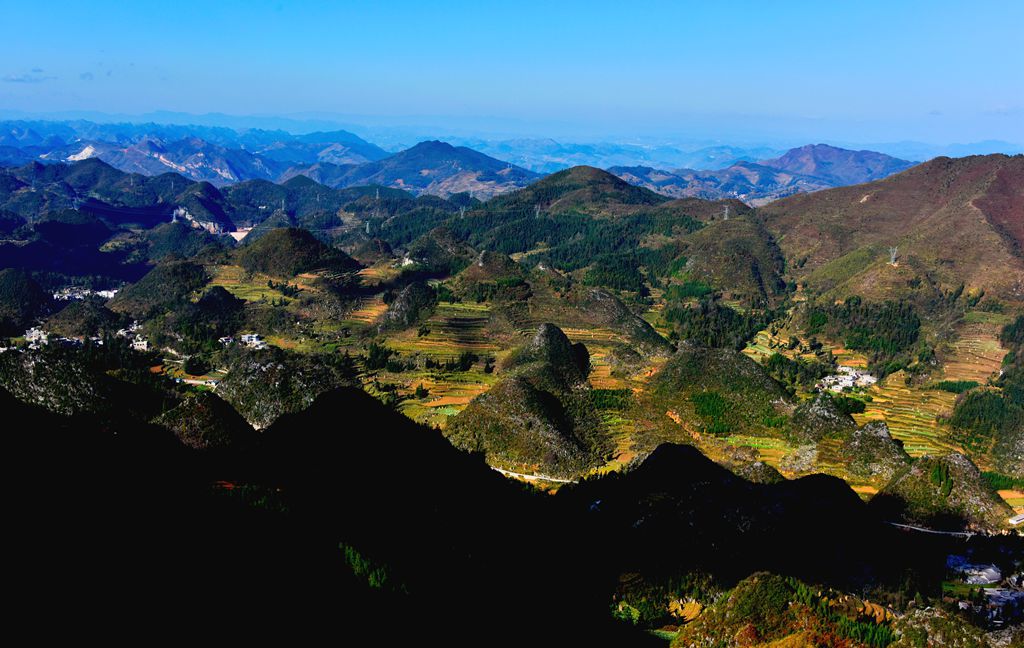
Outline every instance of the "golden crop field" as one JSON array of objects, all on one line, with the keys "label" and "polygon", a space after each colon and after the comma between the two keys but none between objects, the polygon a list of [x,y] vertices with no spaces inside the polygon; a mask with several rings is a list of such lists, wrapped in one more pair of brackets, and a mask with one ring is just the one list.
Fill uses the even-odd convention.
[{"label": "golden crop field", "polygon": [[904,372],[896,372],[866,391],[872,400],[866,404],[865,412],[853,416],[859,425],[878,420],[886,422],[893,437],[902,441],[908,454],[915,457],[927,454],[941,455],[951,452],[962,452],[962,448],[948,439],[949,431],[939,420],[951,413],[956,395],[948,392],[907,386],[905,382],[906,376]]},{"label": "golden crop field", "polygon": [[277,300],[292,301],[279,291],[268,286],[269,276],[257,273],[250,275],[241,266],[227,265],[220,265],[210,268],[213,277],[209,285],[222,287],[236,297],[246,301]]}]

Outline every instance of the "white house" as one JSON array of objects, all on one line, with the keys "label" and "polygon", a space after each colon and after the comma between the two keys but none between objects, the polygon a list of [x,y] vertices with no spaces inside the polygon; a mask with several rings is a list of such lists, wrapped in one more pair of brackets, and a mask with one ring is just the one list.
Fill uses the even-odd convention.
[{"label": "white house", "polygon": [[262,349],[267,348],[267,343],[262,339],[260,335],[256,333],[244,334],[241,337],[241,342],[251,348],[258,349]]},{"label": "white house", "polygon": [[827,376],[819,382],[819,387],[835,392],[841,392],[848,388],[856,387],[869,387],[877,382],[876,378],[868,373],[862,372],[853,367],[838,365],[836,374]]},{"label": "white house", "polygon": [[29,328],[25,333],[25,338],[29,343],[29,348],[35,349],[41,346],[49,343],[49,334],[45,331],[38,327]]}]

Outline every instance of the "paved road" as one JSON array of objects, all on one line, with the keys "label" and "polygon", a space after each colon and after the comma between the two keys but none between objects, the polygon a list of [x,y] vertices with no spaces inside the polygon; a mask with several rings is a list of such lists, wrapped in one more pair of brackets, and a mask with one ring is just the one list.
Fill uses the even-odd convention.
[{"label": "paved road", "polygon": [[889,522],[893,526],[899,528],[921,532],[934,534],[968,538],[972,537],[977,534],[970,532],[959,532],[941,531],[910,525]]},{"label": "paved road", "polygon": [[209,385],[206,380],[190,379],[182,379],[183,383],[191,385],[200,385],[205,386],[216,387],[218,384]]},{"label": "paved road", "polygon": [[571,480],[558,478],[542,475],[533,475],[523,474],[492,467],[496,471],[506,476],[513,477],[529,481],[544,481],[558,483],[576,483],[577,480]]}]

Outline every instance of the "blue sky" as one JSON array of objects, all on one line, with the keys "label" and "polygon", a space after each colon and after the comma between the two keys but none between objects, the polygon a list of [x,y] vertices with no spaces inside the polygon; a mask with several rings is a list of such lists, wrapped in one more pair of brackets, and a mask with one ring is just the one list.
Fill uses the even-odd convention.
[{"label": "blue sky", "polygon": [[561,131],[613,136],[683,134],[713,137],[815,137],[867,142],[912,139],[941,143],[992,138],[1024,143],[1024,1],[834,2],[501,2],[366,2],[191,2],[34,2],[0,0],[5,29],[0,44],[0,109],[38,113],[80,110],[135,115],[157,110],[244,115],[330,115],[392,123],[474,123],[480,128],[557,136]]}]

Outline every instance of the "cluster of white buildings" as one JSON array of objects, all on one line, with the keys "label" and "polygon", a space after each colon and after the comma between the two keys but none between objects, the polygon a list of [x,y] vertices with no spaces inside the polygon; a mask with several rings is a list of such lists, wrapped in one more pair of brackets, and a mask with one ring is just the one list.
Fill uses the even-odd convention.
[{"label": "cluster of white buildings", "polygon": [[39,327],[33,327],[25,331],[24,337],[29,344],[29,348],[36,349],[49,343],[49,333]]},{"label": "cluster of white buildings", "polygon": [[118,291],[116,289],[112,290],[102,290],[96,291],[85,288],[72,286],[63,288],[52,294],[54,300],[65,301],[82,300],[94,295],[104,299],[110,299],[114,297]]},{"label": "cluster of white buildings", "polygon": [[[71,338],[60,336],[54,336],[40,327],[33,327],[25,331],[24,337],[28,344],[28,349],[37,349],[45,345],[53,343],[65,346],[80,346],[84,344],[84,339]],[[103,344],[102,338],[94,336],[88,339],[93,343],[99,345]],[[0,350],[5,351],[9,349],[5,347]]]},{"label": "cluster of white buildings", "polygon": [[146,351],[150,350],[150,345],[147,339],[139,333],[141,326],[138,321],[134,321],[128,328],[118,330],[115,334],[119,337],[128,338],[133,349],[137,351]]},{"label": "cluster of white buildings", "polygon": [[[40,327],[33,327],[25,331],[24,338],[28,344],[28,349],[37,349],[45,345],[54,343],[66,346],[81,346],[84,342],[84,338],[71,338],[60,336],[54,336]],[[133,349],[137,351],[146,351],[150,349],[149,341],[138,333],[140,325],[135,321],[132,326],[126,329],[121,329],[115,334],[119,337],[128,338]],[[91,335],[88,339],[94,344],[103,345],[103,338]]]},{"label": "cluster of white buildings", "polygon": [[1018,573],[1004,579],[1001,570],[995,564],[977,564],[969,562],[968,557],[950,554],[947,558],[947,566],[965,584],[981,586],[985,596],[983,604],[964,600],[958,602],[961,610],[971,610],[983,614],[995,628],[1003,627],[1007,619],[1011,619],[1018,614],[1024,605],[1024,575]]},{"label": "cluster of white buildings", "polygon": [[869,387],[878,381],[875,377],[865,372],[863,372],[853,367],[838,365],[836,374],[824,377],[818,384],[819,388],[838,393],[856,387]]},{"label": "cluster of white buildings", "polygon": [[[238,341],[245,346],[255,349],[264,349],[268,347],[267,342],[257,333],[251,333],[249,334],[242,334]],[[218,341],[224,346],[228,346],[236,342],[235,338],[231,336],[220,337]]]},{"label": "cluster of white buildings", "polygon": [[259,334],[254,333],[250,334],[243,334],[241,337],[241,343],[251,348],[258,349],[263,349],[267,348],[267,344],[265,340],[263,340]]},{"label": "cluster of white buildings", "polygon": [[1002,580],[1001,570],[995,564],[980,564],[970,563],[965,556],[951,555],[947,557],[947,567],[958,574],[964,583],[975,585],[989,585],[997,583]]}]

